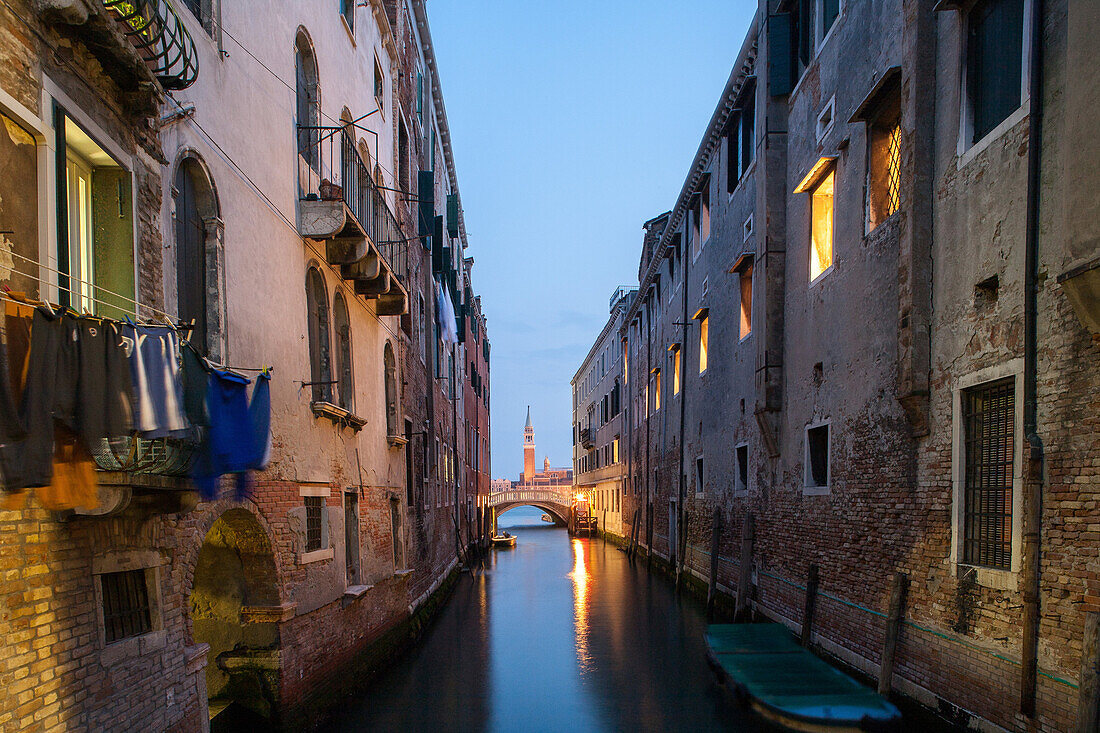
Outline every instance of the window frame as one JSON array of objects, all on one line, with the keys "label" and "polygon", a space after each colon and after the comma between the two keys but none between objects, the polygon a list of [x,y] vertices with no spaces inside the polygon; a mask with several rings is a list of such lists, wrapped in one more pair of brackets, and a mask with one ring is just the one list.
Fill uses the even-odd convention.
[{"label": "window frame", "polygon": [[[815,285],[833,271],[836,263],[836,224],[837,170],[836,165],[832,165],[823,170],[817,178],[807,189],[808,226],[807,249],[808,282],[810,286]],[[814,240],[815,198],[819,189],[830,179],[832,185],[829,240],[829,263],[815,275],[812,274],[813,259],[815,255]]]},{"label": "window frame", "polygon": [[699,376],[705,375],[709,368],[709,310],[705,308],[700,308],[692,319],[697,321],[699,330],[698,343],[698,353],[697,357],[699,366]]},{"label": "window frame", "polygon": [[[747,495],[751,488],[751,474],[748,463],[749,459],[749,443],[746,441],[742,441],[734,445],[734,483],[733,496],[735,497]],[[741,480],[742,467],[744,469],[745,479]],[[741,454],[742,449],[745,454],[743,465]]]},{"label": "window frame", "polygon": [[694,470],[693,472],[696,483],[695,488],[695,497],[700,498],[704,497],[706,493],[705,488],[705,467],[704,454],[700,453],[695,456]]},{"label": "window frame", "polygon": [[[826,419],[808,423],[804,428],[803,473],[803,483],[802,492],[803,496],[829,495],[833,486],[832,475],[833,463],[832,456],[833,436],[831,428],[831,420]],[[814,483],[811,461],[810,431],[826,428],[826,483],[821,485]]]},{"label": "window frame", "polygon": [[[156,552],[139,550],[108,552],[93,558],[91,570],[95,612],[96,640],[100,663],[107,665],[136,656],[151,648],[163,648],[166,638],[163,615],[164,604],[161,589],[163,558]],[[101,576],[113,573],[138,570],[143,571],[148,604],[149,628],[141,633],[106,642],[105,600]]]}]

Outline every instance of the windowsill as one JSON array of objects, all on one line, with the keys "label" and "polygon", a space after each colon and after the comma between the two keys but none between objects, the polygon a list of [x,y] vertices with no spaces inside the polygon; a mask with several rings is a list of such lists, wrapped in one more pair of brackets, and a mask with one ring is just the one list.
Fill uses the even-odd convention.
[{"label": "windowsill", "polygon": [[970,565],[963,563],[958,563],[955,567],[955,575],[960,575],[969,570],[975,571],[976,583],[980,586],[996,590],[1007,591],[1015,591],[1018,587],[1018,573],[1011,570],[1000,569],[981,566]]},{"label": "windowsill", "polygon": [[749,333],[739,339],[739,344],[742,344],[749,340],[752,336],[752,332],[750,331]]},{"label": "windowsill", "polygon": [[866,232],[864,236],[865,239],[872,237],[878,232],[882,231],[884,226],[888,225],[900,217],[900,206],[899,209],[894,212],[880,221]]},{"label": "windowsill", "polygon": [[[354,31],[344,14],[340,13],[341,22],[347,33],[353,47],[357,45],[355,40]],[[355,0],[356,4],[359,2]],[[353,11],[354,13],[354,6]]]},{"label": "windowsill", "polygon": [[345,600],[351,601],[360,598],[375,586],[372,585],[358,584],[356,585],[352,585],[347,587],[343,596]]},{"label": "windowsill", "polygon": [[835,262],[831,264],[816,277],[809,282],[808,287],[812,289],[828,276],[835,268]]},{"label": "windowsill", "polygon": [[310,403],[310,407],[315,417],[322,417],[331,421],[336,425],[351,427],[355,432],[359,432],[366,424],[366,419],[358,416],[346,409],[326,401],[314,401]]},{"label": "windowsill", "polygon": [[414,572],[414,568],[405,568],[407,569],[395,570],[393,576],[397,578],[403,578],[411,576]]},{"label": "windowsill", "polygon": [[831,494],[831,487],[827,485],[823,486],[804,486],[802,490],[802,496],[823,496]]},{"label": "windowsill", "polygon": [[738,194],[745,185],[745,183],[751,174],[754,173],[756,165],[755,156],[745,171],[741,173],[733,191],[729,192],[727,202],[732,201]]},{"label": "windowsill", "polygon": [[299,565],[303,565],[333,559],[334,555],[334,549],[330,548],[311,551],[300,554],[298,559]]},{"label": "windowsill", "polygon": [[388,435],[387,440],[390,446],[394,448],[401,447],[409,443],[409,439],[401,435]]},{"label": "windowsill", "polygon": [[113,642],[104,646],[100,653],[100,663],[104,665],[110,665],[131,657],[140,656],[156,651],[162,650],[166,647],[167,637],[167,631],[163,629],[154,629],[142,634]]},{"label": "windowsill", "polygon": [[957,160],[957,170],[961,170],[974,160],[977,156],[1006,134],[1027,116],[1029,112],[1029,99],[1025,97],[1020,107],[1006,118],[982,138],[963,151],[960,143],[960,150]]},{"label": "windowsill", "polygon": [[735,489],[732,493],[732,498],[736,499],[741,498],[747,498],[750,493],[750,489]]},{"label": "windowsill", "polygon": [[701,378],[706,376],[709,370],[709,366],[708,369],[700,371],[699,373],[699,377]]}]

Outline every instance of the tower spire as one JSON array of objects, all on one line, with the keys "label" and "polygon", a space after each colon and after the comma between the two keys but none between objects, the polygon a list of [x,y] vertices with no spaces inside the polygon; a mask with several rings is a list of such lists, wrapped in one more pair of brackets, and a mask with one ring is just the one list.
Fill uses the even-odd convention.
[{"label": "tower spire", "polygon": [[527,416],[525,428],[529,429],[532,428],[531,418],[530,411],[530,407],[528,404],[527,411]]}]

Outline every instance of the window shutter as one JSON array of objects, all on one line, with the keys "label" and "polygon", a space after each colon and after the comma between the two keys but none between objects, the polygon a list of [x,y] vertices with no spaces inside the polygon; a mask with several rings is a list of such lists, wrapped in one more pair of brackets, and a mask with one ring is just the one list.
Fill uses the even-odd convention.
[{"label": "window shutter", "polygon": [[442,236],[442,216],[436,216],[434,222],[434,226],[433,235],[431,239],[432,263],[433,274],[441,273],[444,269],[445,261],[445,254],[444,239]]},{"label": "window shutter", "polygon": [[768,16],[767,42],[768,46],[768,73],[769,95],[774,96],[784,96],[789,94],[793,88],[794,68],[794,57],[791,46],[792,36],[791,17],[789,12]]},{"label": "window shutter", "polygon": [[418,172],[418,199],[419,203],[418,234],[425,249],[432,250],[431,238],[432,232],[431,228],[434,215],[434,171],[422,171]]},{"label": "window shutter", "polygon": [[459,237],[458,202],[457,194],[448,194],[447,199],[447,228],[449,236],[454,237]]}]

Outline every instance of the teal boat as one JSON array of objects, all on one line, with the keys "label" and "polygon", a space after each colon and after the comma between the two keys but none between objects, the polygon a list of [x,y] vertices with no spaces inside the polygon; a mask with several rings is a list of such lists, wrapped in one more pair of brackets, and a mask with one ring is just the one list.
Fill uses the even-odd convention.
[{"label": "teal boat", "polygon": [[901,719],[900,711],[887,700],[800,646],[785,626],[773,623],[717,624],[709,626],[705,636],[709,661],[719,676],[739,698],[749,703],[762,716],[791,730],[828,733],[843,731],[874,731],[897,730]]}]

